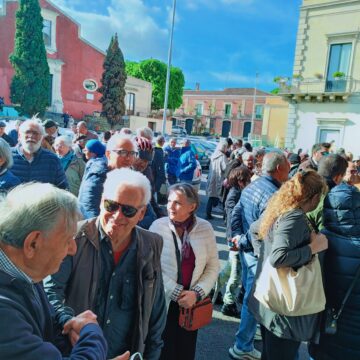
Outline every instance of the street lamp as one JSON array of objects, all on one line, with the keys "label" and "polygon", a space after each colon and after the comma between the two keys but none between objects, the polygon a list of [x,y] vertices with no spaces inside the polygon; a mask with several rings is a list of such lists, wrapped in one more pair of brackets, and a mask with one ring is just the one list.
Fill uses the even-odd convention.
[{"label": "street lamp", "polygon": [[259,74],[257,72],[256,74],[255,81],[255,85],[253,99],[253,108],[251,122],[251,130],[250,132],[251,136],[251,140],[255,139],[254,138],[254,133],[253,135],[254,129],[255,118],[256,104],[257,88],[258,82],[258,78]]},{"label": "street lamp", "polygon": [[175,19],[176,5],[176,0],[173,0],[173,7],[172,22],[170,38],[170,41],[168,53],[168,60],[167,67],[166,84],[165,92],[164,107],[163,118],[162,129],[162,135],[166,134],[166,126],[167,114],[168,100],[169,92],[170,74],[171,64],[172,52],[173,36]]}]

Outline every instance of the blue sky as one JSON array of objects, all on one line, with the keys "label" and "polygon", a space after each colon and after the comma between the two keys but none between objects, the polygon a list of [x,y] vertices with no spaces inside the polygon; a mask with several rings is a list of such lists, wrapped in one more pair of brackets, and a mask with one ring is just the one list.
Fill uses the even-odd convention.
[{"label": "blue sky", "polygon": [[[186,81],[186,88],[195,88],[195,82],[199,82],[202,90],[217,90],[229,87],[254,87],[255,72],[259,72],[259,89],[270,90],[276,86],[272,81],[275,76],[282,75],[291,76],[292,71],[299,11],[301,0],[177,0],[176,22],[174,36],[173,65],[182,68]],[[57,5],[62,8],[82,25],[82,36],[103,50],[107,48],[111,35],[117,31],[121,47],[126,59],[136,61],[148,58],[157,58],[167,62],[167,56],[173,0],[51,0]]]}]

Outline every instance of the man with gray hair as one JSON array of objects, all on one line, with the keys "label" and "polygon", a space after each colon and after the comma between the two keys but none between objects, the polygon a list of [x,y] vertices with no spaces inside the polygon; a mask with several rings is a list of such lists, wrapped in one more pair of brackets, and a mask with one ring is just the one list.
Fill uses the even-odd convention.
[{"label": "man with gray hair", "polygon": [[77,133],[78,137],[81,136],[85,136],[84,140],[85,140],[86,143],[89,140],[93,139],[97,140],[98,138],[98,136],[92,132],[88,130],[87,123],[84,121],[80,121],[77,125]]},{"label": "man with gray hair", "polygon": [[279,152],[270,152],[264,156],[262,170],[263,175],[248,185],[242,192],[239,201],[232,212],[231,230],[234,244],[239,248],[242,270],[242,285],[245,289],[245,294],[241,311],[241,319],[234,346],[229,349],[229,355],[234,359],[261,359],[261,353],[254,348],[254,340],[258,323],[248,309],[248,302],[254,280],[258,260],[251,242],[250,231],[250,225],[260,218],[267,205],[268,201],[272,196],[288,178],[290,166],[285,155]]},{"label": "man with gray hair", "polygon": [[136,136],[139,137],[144,137],[151,141],[153,140],[154,134],[152,130],[148,127],[141,127],[136,130]]},{"label": "man with gray hair", "polygon": [[50,183],[60,188],[64,189],[68,188],[67,180],[59,159],[55,154],[50,151],[41,148],[41,143],[45,133],[43,126],[41,125],[40,120],[35,117],[22,123],[19,129],[19,143],[12,151],[14,164],[12,168],[13,174],[19,178],[22,183],[34,181],[45,183]]},{"label": "man with gray hair", "polygon": [[78,225],[78,232],[75,238],[78,250],[75,256],[68,256],[61,265],[60,271],[46,281],[45,288],[49,299],[54,307],[60,323],[64,323],[75,314],[81,313],[85,308],[95,312],[109,346],[108,357],[112,357],[129,350],[142,353],[147,360],[159,360],[162,344],[162,333],[165,326],[166,313],[164,292],[160,261],[162,246],[162,238],[158,235],[136,226],[143,217],[151,197],[151,189],[149,180],[139,172],[123,168],[108,173],[101,201],[100,215],[96,218],[81,221]]},{"label": "man with gray hair", "polygon": [[[0,347],[1,359],[13,360],[56,359],[75,359],[106,360],[107,346],[102,331],[98,325],[95,314],[90,311],[85,311],[75,317],[69,317],[67,322],[60,327],[58,322],[53,320],[53,312],[41,284],[44,278],[58,271],[63,258],[67,255],[74,255],[76,251],[74,236],[79,215],[76,198],[70,193],[59,189],[50,184],[31,183],[18,186],[0,201]],[[76,339],[71,349],[68,335]],[[122,359],[128,359],[128,355]]]}]

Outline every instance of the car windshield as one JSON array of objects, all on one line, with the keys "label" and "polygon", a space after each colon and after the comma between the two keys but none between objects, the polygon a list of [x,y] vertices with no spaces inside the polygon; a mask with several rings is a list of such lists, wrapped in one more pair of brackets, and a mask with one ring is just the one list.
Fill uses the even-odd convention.
[{"label": "car windshield", "polygon": [[197,143],[195,144],[194,145],[194,146],[196,150],[198,153],[202,153],[206,151],[206,150],[201,144]]}]

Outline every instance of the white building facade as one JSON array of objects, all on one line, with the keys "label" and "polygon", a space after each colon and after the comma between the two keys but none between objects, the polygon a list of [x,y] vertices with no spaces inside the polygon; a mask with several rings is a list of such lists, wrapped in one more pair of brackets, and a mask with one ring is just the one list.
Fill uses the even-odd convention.
[{"label": "white building facade", "polygon": [[296,149],[310,150],[313,144],[320,142],[334,142],[337,148],[342,147],[358,156],[360,155],[360,0],[303,0],[300,15],[292,80],[284,79],[280,83],[280,95],[289,102],[289,111],[287,132],[285,145],[289,148]]}]

